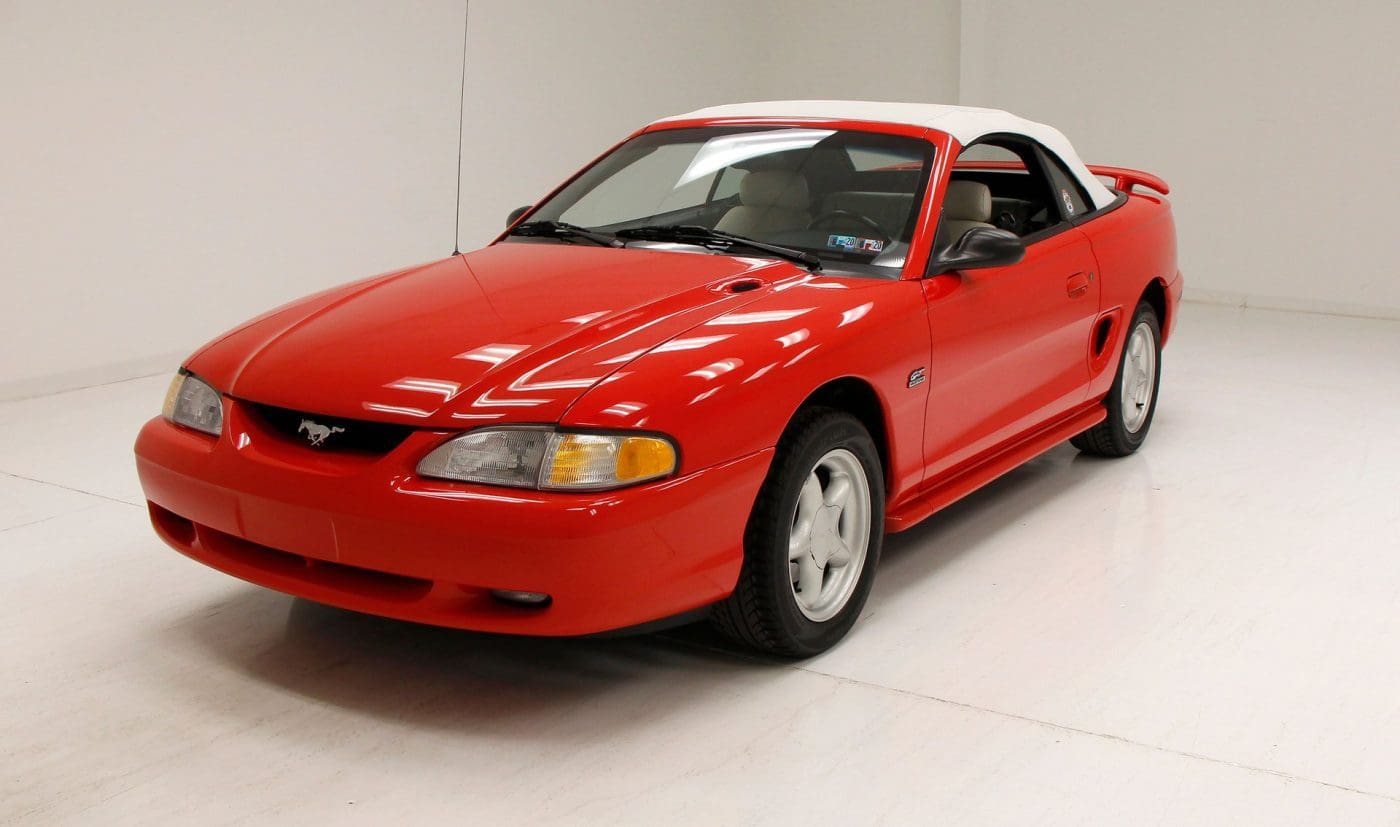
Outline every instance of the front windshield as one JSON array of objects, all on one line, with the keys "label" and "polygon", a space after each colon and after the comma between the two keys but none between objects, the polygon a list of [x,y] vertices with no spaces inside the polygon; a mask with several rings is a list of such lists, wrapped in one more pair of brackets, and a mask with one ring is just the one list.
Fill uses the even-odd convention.
[{"label": "front windshield", "polygon": [[[696,226],[818,255],[823,271],[897,278],[906,258],[935,147],[924,140],[880,133],[793,127],[742,127],[728,126],[665,130],[639,135],[609,154],[532,213],[528,221],[556,221],[609,234],[656,226]],[[762,256],[763,252],[735,246],[734,254]]]}]

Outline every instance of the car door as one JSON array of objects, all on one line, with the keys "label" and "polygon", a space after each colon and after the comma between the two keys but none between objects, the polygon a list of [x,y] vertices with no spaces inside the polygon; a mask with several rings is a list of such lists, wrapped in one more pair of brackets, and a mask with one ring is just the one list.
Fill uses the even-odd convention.
[{"label": "car door", "polygon": [[[1092,325],[1100,307],[1096,262],[1085,234],[1070,223],[1063,207],[1056,222],[1025,237],[1026,255],[1020,263],[1005,267],[948,272],[923,279],[932,342],[925,441],[926,481],[933,482],[984,454],[1066,414],[1086,401],[1089,377],[1088,359]],[[1059,195],[1047,175],[1045,193]],[[1044,176],[1043,167],[1029,173]]]}]

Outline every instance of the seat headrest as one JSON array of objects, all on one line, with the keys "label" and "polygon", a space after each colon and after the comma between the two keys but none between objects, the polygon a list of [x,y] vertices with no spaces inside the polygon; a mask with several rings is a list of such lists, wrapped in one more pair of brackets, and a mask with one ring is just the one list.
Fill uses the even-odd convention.
[{"label": "seat headrest", "polygon": [[807,182],[803,176],[793,172],[770,170],[770,171],[749,171],[740,181],[740,200],[745,206],[764,207],[774,207],[799,210],[807,210],[810,205]]},{"label": "seat headrest", "polygon": [[985,184],[979,182],[962,180],[949,181],[943,204],[944,216],[949,220],[989,222],[992,214],[992,199],[989,187]]}]

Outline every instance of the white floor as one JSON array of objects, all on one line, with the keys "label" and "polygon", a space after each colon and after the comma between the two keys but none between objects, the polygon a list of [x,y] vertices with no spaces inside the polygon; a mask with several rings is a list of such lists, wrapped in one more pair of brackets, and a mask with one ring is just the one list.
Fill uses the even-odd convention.
[{"label": "white floor", "polygon": [[837,650],[799,665],[759,662],[728,649],[701,629],[623,640],[531,641],[452,632],[358,616],[271,593],[207,570],[163,547],[150,531],[128,452],[138,426],[158,408],[166,379],[149,378],[0,405],[0,822],[42,824],[399,822],[677,824],[1400,824],[1400,323],[1189,305],[1165,360],[1162,404],[1145,451],[1124,461],[1093,461],[1061,447],[891,542],[864,619]]}]

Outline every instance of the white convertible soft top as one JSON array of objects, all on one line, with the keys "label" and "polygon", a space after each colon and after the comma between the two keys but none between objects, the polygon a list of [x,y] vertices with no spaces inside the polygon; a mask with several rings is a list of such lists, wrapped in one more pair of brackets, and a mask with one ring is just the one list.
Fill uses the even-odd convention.
[{"label": "white convertible soft top", "polygon": [[903,124],[926,127],[947,133],[965,145],[991,133],[1013,133],[1032,138],[1056,154],[1086,189],[1095,207],[1100,208],[1112,203],[1116,196],[1088,170],[1066,137],[1053,127],[1024,119],[1002,110],[952,105],[866,101],[814,100],[789,100],[732,104],[709,107],[661,119],[654,123],[682,120],[732,118],[774,118],[852,120]]}]

